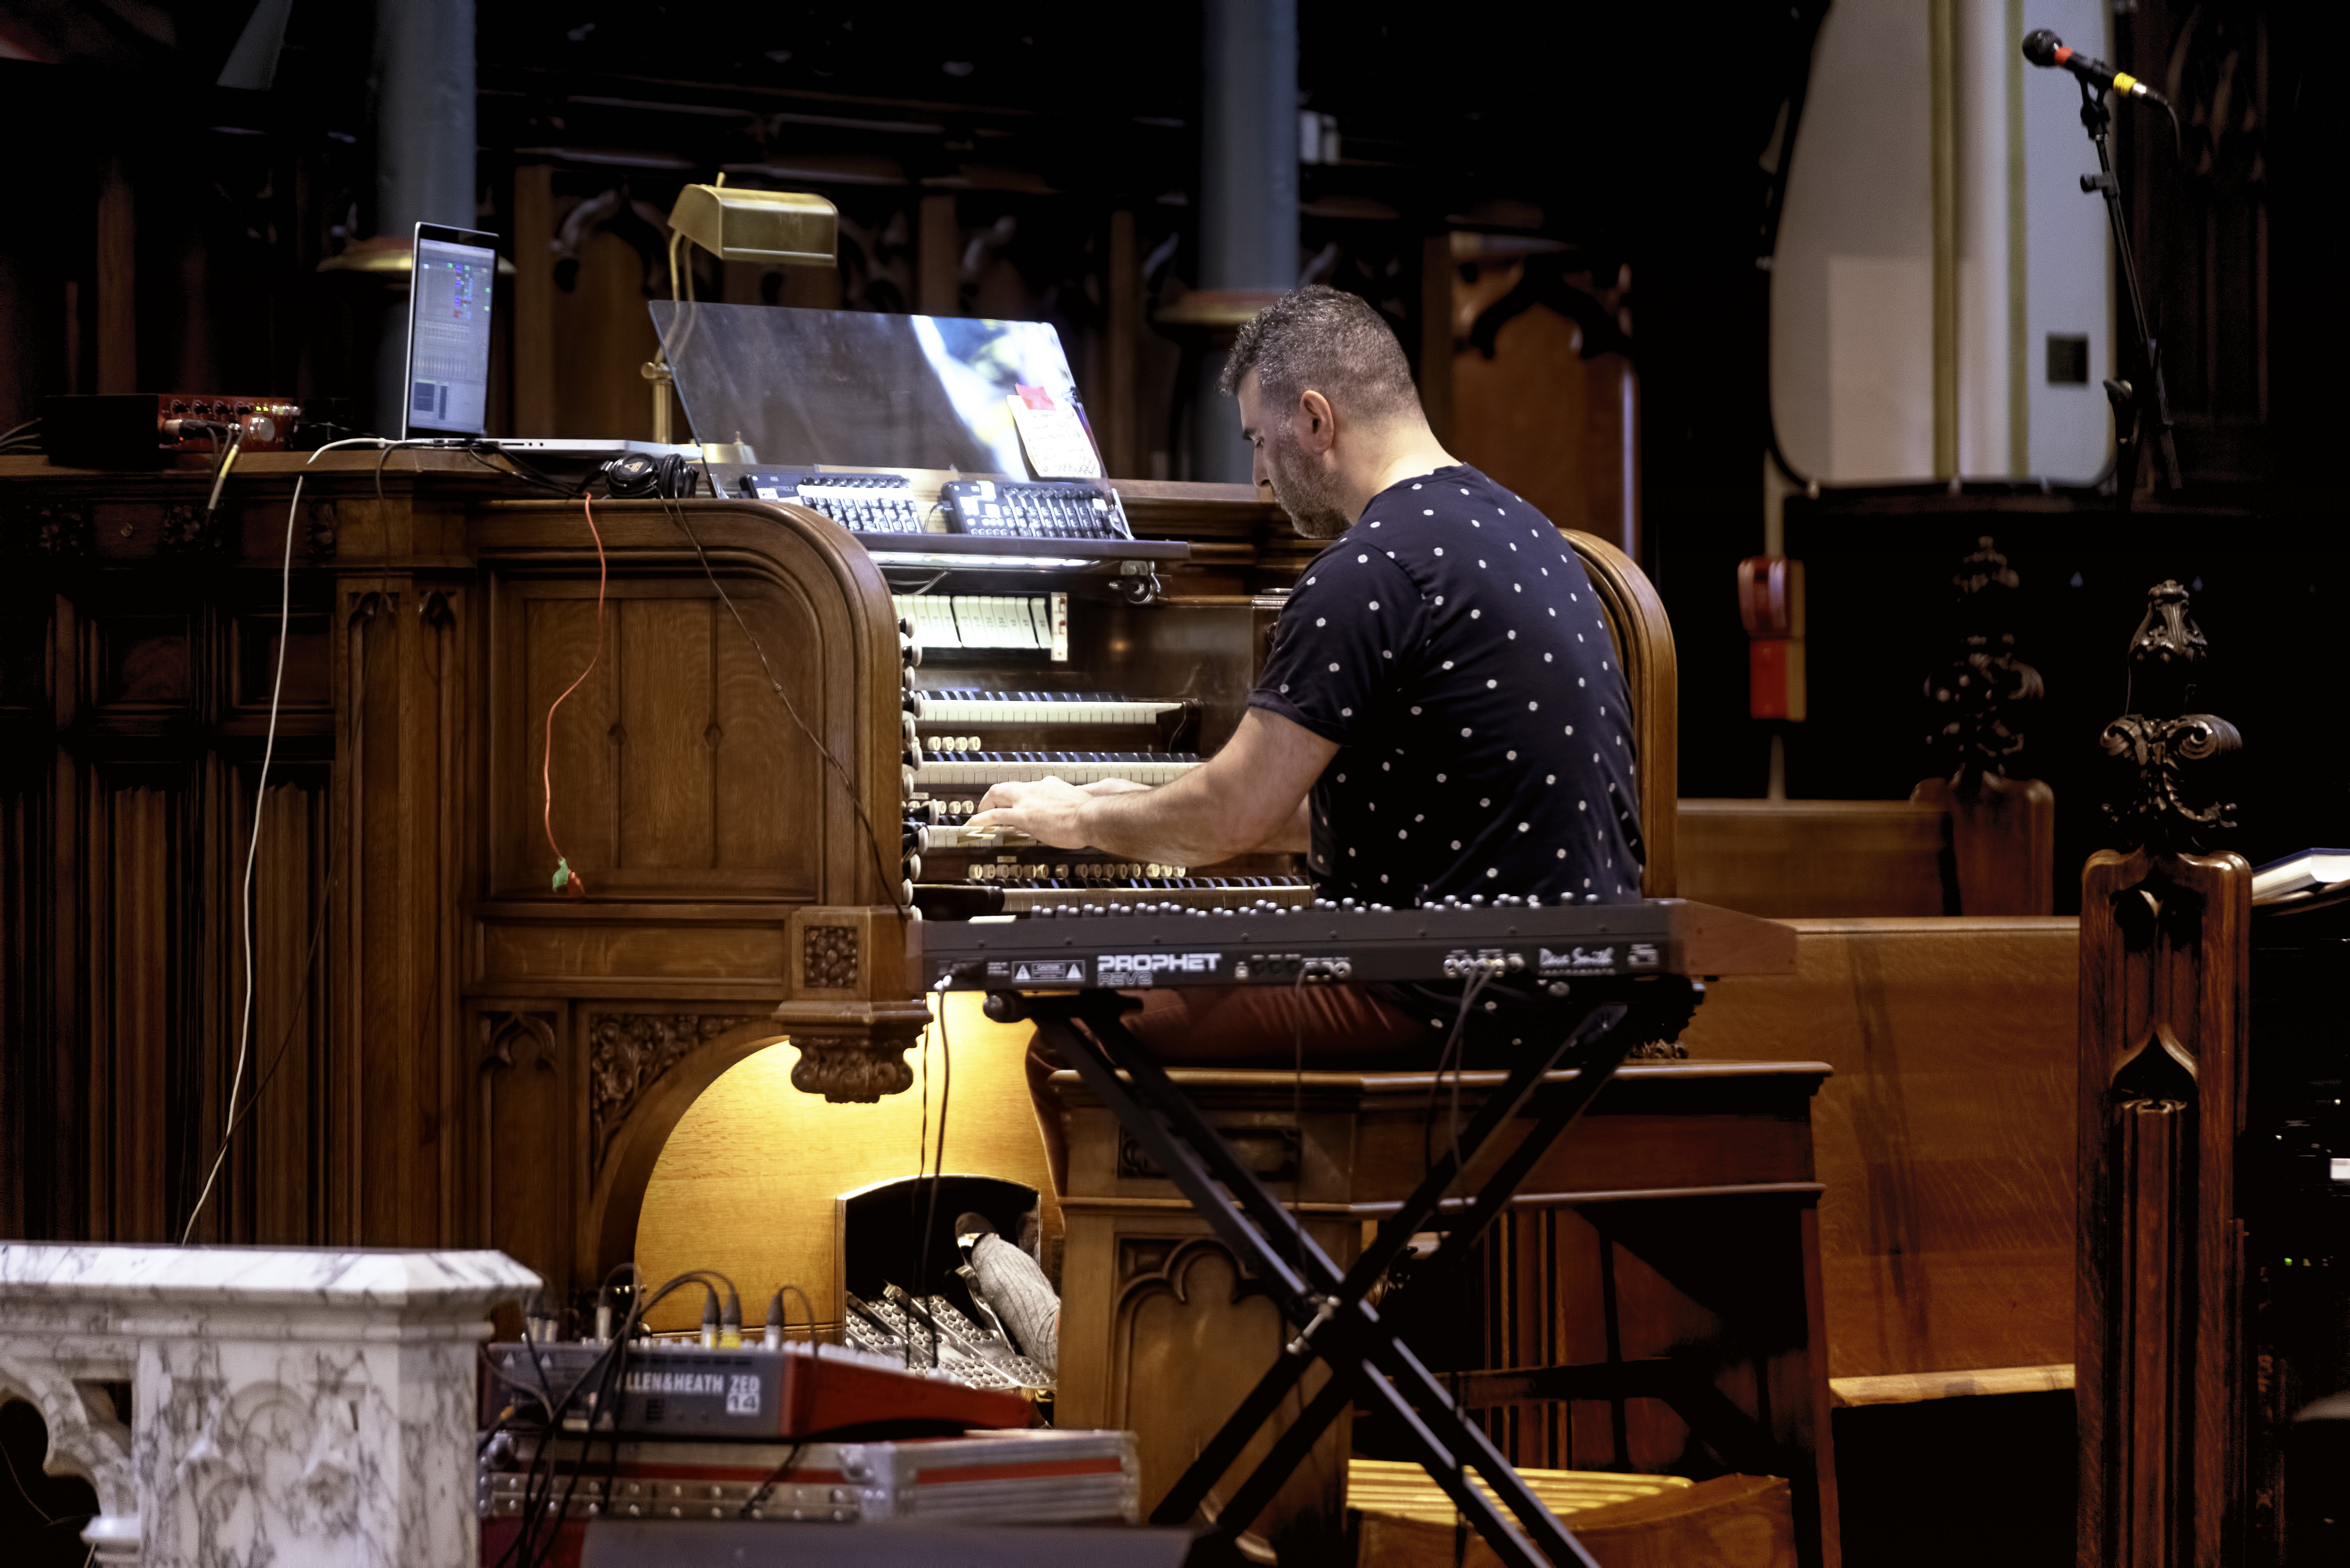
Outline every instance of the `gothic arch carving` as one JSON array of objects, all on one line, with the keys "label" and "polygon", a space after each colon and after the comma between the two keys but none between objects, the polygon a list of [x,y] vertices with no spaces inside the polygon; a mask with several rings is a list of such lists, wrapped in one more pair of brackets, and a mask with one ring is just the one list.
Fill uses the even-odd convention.
[{"label": "gothic arch carving", "polygon": [[96,1356],[84,1370],[97,1376],[77,1378],[56,1366],[71,1353],[46,1345],[40,1352],[52,1365],[36,1366],[14,1346],[0,1348],[0,1399],[21,1397],[39,1410],[48,1432],[48,1448],[42,1469],[49,1475],[77,1475],[91,1483],[102,1515],[136,1516],[139,1507],[131,1464],[130,1430],[116,1417],[100,1382],[130,1380],[130,1367],[105,1365]]},{"label": "gothic arch carving", "polygon": [[731,1066],[783,1039],[783,1032],[771,1019],[595,1012],[587,1018],[591,1106],[604,1104],[608,1125],[591,1120],[592,1194],[585,1220],[583,1254],[598,1275],[632,1257],[644,1194],[661,1149],[691,1103]]}]

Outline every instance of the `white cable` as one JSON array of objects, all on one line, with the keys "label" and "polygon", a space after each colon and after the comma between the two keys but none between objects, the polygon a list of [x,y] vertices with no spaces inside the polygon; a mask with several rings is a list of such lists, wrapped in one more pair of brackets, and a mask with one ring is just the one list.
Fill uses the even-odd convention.
[{"label": "white cable", "polygon": [[[243,943],[244,997],[238,1033],[237,1052],[224,1112],[222,1143],[183,1230],[181,1245],[187,1245],[224,1166],[235,1124],[236,1102],[248,1062],[255,983],[252,932],[254,877],[269,769],[273,758],[286,655],[290,640],[290,580],[291,551],[305,474],[298,474],[289,508],[281,570],[281,627],[264,753],[242,886],[240,928]],[[366,444],[381,447],[390,443],[380,437],[354,437],[329,442],[314,450],[304,469],[325,452],[339,447]]]}]

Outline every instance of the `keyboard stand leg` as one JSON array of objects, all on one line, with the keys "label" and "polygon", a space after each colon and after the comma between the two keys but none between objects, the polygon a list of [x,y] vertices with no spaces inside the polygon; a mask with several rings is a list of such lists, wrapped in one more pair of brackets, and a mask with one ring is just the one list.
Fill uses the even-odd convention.
[{"label": "keyboard stand leg", "polygon": [[[1390,1404],[1401,1397],[1364,1359],[1409,1362],[1423,1386],[1435,1386],[1438,1402],[1419,1416],[1440,1436],[1472,1451],[1490,1449],[1482,1432],[1468,1425],[1437,1379],[1423,1370],[1399,1337],[1412,1315],[1413,1304],[1407,1291],[1370,1344],[1358,1349],[1356,1334],[1333,1334],[1316,1347],[1332,1366],[1332,1377],[1218,1513],[1219,1532],[1233,1536],[1251,1523],[1354,1395],[1366,1392]],[[1533,1167],[1596,1096],[1643,1030],[1617,1012],[1612,1026],[1572,1058],[1578,1076],[1560,1089],[1540,1120],[1455,1220],[1427,1269],[1435,1277],[1455,1266],[1499,1216]],[[1212,1454],[1206,1449],[1178,1487],[1193,1490],[1193,1508],[1304,1371],[1313,1353],[1294,1347],[1268,1373],[1216,1440],[1227,1443],[1243,1417],[1258,1411],[1216,1468],[1201,1474]],[[1419,1215],[1407,1209],[1383,1224],[1374,1247],[1389,1240],[1389,1227],[1418,1226],[1436,1206],[1432,1201]],[[1191,1513],[1172,1514],[1178,1493],[1171,1492],[1153,1516],[1153,1523],[1180,1522]],[[1522,1484],[1512,1471],[1506,1487],[1489,1472],[1486,1478],[1506,1502]],[[1581,1548],[1566,1538],[1564,1543],[1581,1561]],[[1356,1353],[1340,1360],[1341,1347]]]},{"label": "keyboard stand leg", "polygon": [[[1109,992],[1025,1000],[1038,1028],[1144,1146],[1240,1260],[1275,1288],[1277,1303],[1303,1330],[1284,1361],[1304,1363],[1317,1330],[1337,1330],[1326,1350],[1334,1377],[1315,1404],[1328,1400],[1328,1411],[1278,1472],[1266,1479],[1270,1458],[1243,1490],[1270,1497],[1360,1383],[1395,1413],[1423,1462],[1505,1562],[1531,1564],[1524,1539],[1464,1479],[1461,1455],[1534,1536],[1551,1563],[1589,1565],[1592,1561],[1484,1437],[1461,1418],[1444,1388],[1360,1298],[1385,1263],[1342,1280],[1334,1263],[1124,1028],[1119,1017],[1133,1005]],[[1596,1092],[1639,1033],[1619,1004],[1592,1044],[1590,1062],[1544,1119],[1549,1137],[1531,1137],[1468,1208],[1461,1231],[1490,1223],[1533,1163]],[[1440,1204],[1443,1181],[1418,1216],[1401,1212],[1382,1228],[1378,1246],[1390,1260],[1418,1224]],[[1262,1501],[1221,1530],[1235,1534],[1263,1505]],[[1286,1241],[1296,1266],[1282,1256],[1274,1239]]]},{"label": "keyboard stand leg", "polygon": [[[1174,1526],[1190,1519],[1219,1480],[1305,1373],[1314,1357],[1304,1350],[1278,1360],[1211,1441],[1153,1513],[1153,1523]],[[1586,1015],[1550,1054],[1531,1055],[1515,1067],[1503,1087],[1489,1097],[1460,1140],[1465,1158],[1472,1158],[1489,1137],[1517,1115],[1546,1073],[1596,1035],[1602,1039],[1625,1016],[1623,1008],[1605,1005]],[[1357,1301],[1393,1263],[1458,1179],[1451,1148],[1442,1150],[1421,1184],[1380,1230],[1349,1271],[1337,1293]],[[1461,1229],[1489,1223],[1493,1213],[1480,1206],[1463,1218]]]}]

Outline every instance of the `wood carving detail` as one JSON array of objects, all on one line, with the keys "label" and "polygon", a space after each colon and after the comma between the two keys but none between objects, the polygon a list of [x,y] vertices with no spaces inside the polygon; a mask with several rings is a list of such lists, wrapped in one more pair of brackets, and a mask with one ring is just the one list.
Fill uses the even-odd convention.
[{"label": "wood carving detail", "polygon": [[477,1066],[484,1072],[494,1067],[513,1068],[518,1065],[513,1051],[517,1040],[536,1043],[539,1049],[530,1064],[545,1070],[553,1070],[555,1045],[555,1017],[554,1013],[521,1012],[484,1012],[476,1019],[481,1052]]},{"label": "wood carving detail", "polygon": [[810,925],[804,929],[802,962],[804,986],[825,990],[852,990],[858,986],[859,971],[859,944],[858,929],[848,925]]},{"label": "wood carving detail", "polygon": [[831,1034],[795,1029],[789,1039],[800,1054],[790,1075],[795,1087],[805,1093],[819,1094],[832,1103],[869,1103],[912,1087],[913,1071],[903,1055],[919,1032],[919,1025],[902,1038],[878,1039],[864,1033]]},{"label": "wood carving detail", "polygon": [[611,1139],[642,1095],[657,1079],[703,1042],[753,1021],[747,1017],[691,1014],[596,1013],[589,1017],[590,1171],[600,1169]]},{"label": "wood carving detail", "polygon": [[2236,1148],[2242,1135],[2249,983],[2250,868],[2240,856],[2179,854],[2230,823],[2216,791],[2180,772],[2237,748],[2237,733],[2220,719],[2188,711],[2206,647],[2178,583],[2158,584],[2130,648],[2133,692],[2140,709],[2106,727],[2105,749],[2136,766],[2134,793],[2108,812],[2141,849],[2092,856],[2083,876],[2078,1161],[2081,1196],[2075,1397],[2079,1420],[2082,1561],[2209,1568],[2241,1559],[2241,1458],[2246,1407],[2240,1356],[2243,1225],[2235,1195]]},{"label": "wood carving detail", "polygon": [[77,560],[88,557],[93,551],[93,509],[89,504],[57,500],[21,501],[0,514],[0,549],[50,560]]},{"label": "wood carving detail", "polygon": [[2222,799],[2216,762],[2241,749],[2241,736],[2232,724],[2212,714],[2187,711],[2198,693],[2196,678],[2208,651],[2204,638],[2189,616],[2187,591],[2173,580],[2149,589],[2147,610],[2129,646],[2131,689],[2140,710],[2112,720],[2099,739],[2104,751],[2129,769],[2126,788],[2103,808],[2122,835],[2125,848],[2142,844],[2158,854],[2205,850],[2216,835],[2233,828],[2234,805]]},{"label": "wood carving detail", "polygon": [[2016,659],[2014,629],[2020,578],[1989,536],[1981,536],[1975,552],[1964,557],[1952,582],[1957,599],[1958,648],[1952,659],[1929,675],[1924,686],[1938,724],[1926,739],[1941,772],[1960,782],[1970,782],[1984,774],[2005,775],[2008,763],[2022,751],[2025,739],[2016,723],[2022,705],[2038,701],[2044,692],[2038,670]]},{"label": "wood carving detail", "polygon": [[161,509],[157,534],[159,548],[163,555],[184,556],[220,554],[225,549],[225,532],[215,526],[216,514],[208,513],[203,506],[192,503],[168,504]]}]

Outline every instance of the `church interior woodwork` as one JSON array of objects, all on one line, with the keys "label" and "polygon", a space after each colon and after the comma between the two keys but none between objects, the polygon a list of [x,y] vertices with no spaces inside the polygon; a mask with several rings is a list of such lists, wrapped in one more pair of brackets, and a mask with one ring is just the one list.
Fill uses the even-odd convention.
[{"label": "church interior woodwork", "polygon": [[[982,1397],[1066,1435],[1113,1433],[1118,1521],[1198,1532],[1194,1563],[1528,1565],[1570,1531],[1603,1568],[2271,1568],[2350,1557],[2350,1133],[2338,1044],[2349,873],[2338,723],[2322,714],[2350,544],[2335,524],[2337,135],[2318,74],[2350,48],[2350,13],[2301,0],[2052,0],[2049,16],[1846,0],[1686,18],[1665,61],[1641,10],[1190,0],[1133,17],[722,6],[692,24],[601,0],[198,8],[182,0],[0,5],[0,121],[16,133],[0,265],[0,1526],[36,1566],[179,1562],[198,1428],[235,1469],[342,1397],[213,1392],[201,1419],[156,1394],[171,1353],[57,1327],[75,1272],[253,1256],[256,1292],[313,1250],[539,1281],[481,1303],[494,1343],[776,1355],[777,1397],[805,1339]],[[1327,766],[1277,834],[1197,857],[1046,836],[998,785],[1163,786],[1217,774],[1266,720],[1286,744],[1350,746],[1271,695],[1321,553],[1395,487],[1458,462],[1570,560],[1629,774],[1591,839],[1620,831],[1660,946],[1540,879],[1584,845],[1506,815],[1451,900],[1351,882],[1330,817],[1389,796]],[[365,1542],[378,1558],[506,1568],[574,1560],[588,1516],[533,1491],[564,1422],[478,1366],[478,1429],[459,1545]],[[1257,338],[1310,297],[1341,302],[1412,439],[1357,495],[1357,421],[1241,424],[1285,369]],[[1308,940],[1231,935],[1383,918],[1451,910],[1599,936],[1445,949],[1441,981],[1369,981]],[[1263,1015],[1197,1026],[1204,1055],[1137,1044],[1227,963]],[[1478,1036],[1479,1006],[1577,1021],[1550,1065]],[[360,1472],[339,1426],[301,1439],[305,1497]],[[307,1552],[207,1502],[216,1555]],[[1505,649],[1544,729],[1570,682]],[[980,1282],[987,1231],[1023,1261],[1013,1298]],[[827,1437],[792,1432],[741,1521]],[[1416,815],[1363,856],[1450,837]]]}]

